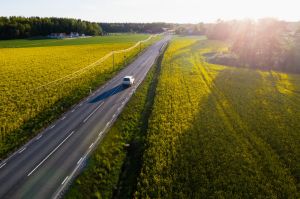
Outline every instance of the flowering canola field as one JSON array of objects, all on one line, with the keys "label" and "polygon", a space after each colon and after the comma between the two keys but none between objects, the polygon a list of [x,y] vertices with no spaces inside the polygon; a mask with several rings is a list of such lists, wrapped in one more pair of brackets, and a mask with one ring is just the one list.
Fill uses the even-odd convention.
[{"label": "flowering canola field", "polygon": [[[0,48],[0,153],[0,160],[8,153],[15,149],[32,137],[40,130],[56,118],[64,111],[84,96],[88,94],[90,90],[98,86],[112,76],[144,48],[151,44],[155,39],[152,39],[127,52],[115,54],[114,59],[114,65],[112,56],[108,57],[105,61],[100,63],[99,60],[110,52],[129,48],[141,40],[147,39],[150,35],[122,35],[110,36],[73,40],[56,40],[48,45],[44,39],[42,43],[35,40],[32,41],[33,46],[30,46],[30,41],[10,41],[0,42],[0,46],[5,46],[5,48]],[[17,47],[10,49],[10,45]],[[22,48],[26,43],[26,47]]]},{"label": "flowering canola field", "polygon": [[135,198],[296,198],[300,198],[300,75],[287,74],[271,71],[262,71],[215,65],[206,62],[203,54],[227,50],[226,45],[218,42],[205,40],[194,37],[181,37],[173,40],[165,53],[156,93],[153,110],[149,122],[147,137],[146,150],[143,157],[143,163],[135,194]]}]

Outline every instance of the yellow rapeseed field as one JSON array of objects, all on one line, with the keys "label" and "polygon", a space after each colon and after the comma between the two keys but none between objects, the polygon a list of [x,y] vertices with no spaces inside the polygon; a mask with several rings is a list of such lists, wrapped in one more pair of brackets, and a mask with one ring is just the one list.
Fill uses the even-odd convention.
[{"label": "yellow rapeseed field", "polygon": [[227,50],[226,44],[194,37],[179,37],[173,40],[164,56],[153,108],[148,127],[146,146],[146,150],[143,157],[143,164],[135,195],[136,198],[300,198],[300,188],[300,76],[272,71],[263,71],[216,65],[206,62],[204,54]]},{"label": "yellow rapeseed field", "polygon": [[[126,36],[126,42],[117,43],[112,41],[119,36],[111,36],[112,42],[107,42],[101,43],[101,37],[99,43],[83,45],[57,46],[34,47],[24,48],[0,48],[0,88],[1,92],[0,99],[0,158],[3,158],[6,154],[26,141],[47,124],[52,121],[62,112],[84,96],[88,94],[90,88],[94,88],[108,79],[117,71],[124,66],[125,59],[127,62],[140,52],[140,46],[136,47],[128,52],[121,53],[114,55],[114,67],[112,56],[108,57],[104,62],[92,65],[91,64],[113,51],[129,48],[135,44],[142,35],[133,35],[131,36]],[[156,39],[151,40],[141,45],[143,49]],[[145,34],[142,38],[145,39],[150,36]],[[86,67],[87,69],[81,70]]]}]

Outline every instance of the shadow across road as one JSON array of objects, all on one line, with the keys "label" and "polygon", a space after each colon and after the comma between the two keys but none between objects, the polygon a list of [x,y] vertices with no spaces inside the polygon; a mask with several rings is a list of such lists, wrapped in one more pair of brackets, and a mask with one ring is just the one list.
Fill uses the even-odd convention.
[{"label": "shadow across road", "polygon": [[106,99],[120,92],[121,92],[127,88],[128,87],[126,87],[121,84],[113,88],[102,93],[89,101],[89,103],[95,103]]}]

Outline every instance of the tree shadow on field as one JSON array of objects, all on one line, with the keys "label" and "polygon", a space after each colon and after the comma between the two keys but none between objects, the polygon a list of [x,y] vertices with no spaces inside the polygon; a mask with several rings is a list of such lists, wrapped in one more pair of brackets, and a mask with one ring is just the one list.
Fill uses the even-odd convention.
[{"label": "tree shadow on field", "polygon": [[[271,122],[259,108],[255,107],[263,102],[256,98],[264,80],[258,72],[253,70],[227,68],[219,73],[210,86],[209,84],[210,91],[209,95],[201,100],[197,115],[194,118],[188,130],[179,133],[180,128],[173,133],[180,136],[170,147],[167,151],[163,152],[157,151],[157,156],[166,156],[166,161],[168,166],[161,170],[157,169],[159,177],[156,175],[149,176],[147,183],[151,187],[146,187],[146,183],[142,185],[150,198],[258,198],[262,197],[295,198],[299,195],[299,189],[297,193],[296,183],[290,173],[285,167],[268,141],[261,137],[260,131],[264,131],[263,127],[267,128],[271,124],[275,129],[280,128]],[[157,165],[162,165],[155,161],[150,167]],[[258,129],[252,126],[259,122]],[[170,142],[166,138],[165,142]],[[168,135],[160,135],[163,137]]]}]

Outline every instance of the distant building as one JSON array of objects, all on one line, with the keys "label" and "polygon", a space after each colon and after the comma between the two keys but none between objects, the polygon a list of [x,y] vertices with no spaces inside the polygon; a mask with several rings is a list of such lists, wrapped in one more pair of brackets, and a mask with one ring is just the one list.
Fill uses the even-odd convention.
[{"label": "distant building", "polygon": [[48,38],[59,39],[65,39],[80,38],[84,38],[89,37],[91,36],[87,36],[84,34],[80,34],[77,32],[71,32],[69,35],[65,33],[50,33],[52,34],[48,35]]},{"label": "distant building", "polygon": [[65,33],[52,33],[47,37],[57,39],[62,39],[67,37],[67,34]]},{"label": "distant building", "polygon": [[76,37],[80,37],[80,34],[77,32],[71,32],[70,35],[71,38]]}]

